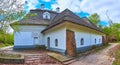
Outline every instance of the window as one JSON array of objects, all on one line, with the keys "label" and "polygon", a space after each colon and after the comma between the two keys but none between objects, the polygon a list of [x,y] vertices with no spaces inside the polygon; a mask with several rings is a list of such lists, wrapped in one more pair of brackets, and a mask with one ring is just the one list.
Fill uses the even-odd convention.
[{"label": "window", "polygon": [[99,42],[101,42],[101,39],[99,39]]},{"label": "window", "polygon": [[43,19],[50,19],[50,13],[48,12],[44,12],[43,15]]},{"label": "window", "polygon": [[84,40],[85,39],[81,38],[80,43],[80,45],[84,45]]},{"label": "window", "polygon": [[34,37],[34,39],[38,39],[38,37]]},{"label": "window", "polygon": [[40,44],[39,43],[38,37],[34,37],[34,44],[36,45]]},{"label": "window", "polygon": [[47,45],[49,49],[50,46],[50,37],[48,37],[47,40]]},{"label": "window", "polygon": [[96,40],[95,38],[95,42],[96,44]]},{"label": "window", "polygon": [[57,48],[58,44],[58,39],[55,39],[55,45]]}]

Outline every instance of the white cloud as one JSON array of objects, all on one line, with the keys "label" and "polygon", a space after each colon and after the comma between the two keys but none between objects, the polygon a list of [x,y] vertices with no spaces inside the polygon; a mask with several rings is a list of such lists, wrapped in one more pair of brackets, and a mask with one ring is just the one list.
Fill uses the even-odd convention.
[{"label": "white cloud", "polygon": [[108,10],[108,14],[111,19],[116,23],[116,22],[119,23],[120,23],[120,12],[119,14],[120,10],[120,6],[119,8],[120,4],[120,0],[114,1],[116,0],[81,0],[83,1],[77,0],[64,0],[66,1],[60,0],[56,0],[56,3],[51,5],[53,6],[52,7],[54,11],[56,7],[60,7],[60,11],[62,11],[67,8],[73,11],[74,12],[78,12],[82,11],[90,13],[90,14],[97,13],[100,15],[102,21],[103,20],[108,21],[108,20],[105,14],[106,14],[107,9]]},{"label": "white cloud", "polygon": [[28,5],[28,10],[32,9],[36,9],[36,5],[40,4],[39,3],[39,1],[37,0],[25,0],[28,2],[27,7]]},{"label": "white cloud", "polygon": [[57,7],[60,7],[60,11],[62,11],[67,8],[75,12],[77,12],[81,11],[80,7],[79,4],[80,6],[80,1],[78,0],[64,0],[66,1],[60,0],[56,0],[56,3],[51,5],[53,6],[52,7],[54,11]]},{"label": "white cloud", "polygon": [[[108,21],[107,17],[106,16],[106,12],[108,9],[108,14],[111,19],[116,23],[117,22],[120,23],[120,21],[119,17],[120,18],[119,14],[120,15],[119,11],[120,11],[119,5],[120,7],[120,0],[117,1],[117,2],[113,0],[108,0],[110,1],[104,0],[96,0],[98,1],[92,0],[83,0],[81,3],[81,8],[82,10],[91,14],[96,12],[97,13],[99,14],[102,20],[104,20]],[[118,22],[118,21],[119,21],[119,22]]]},{"label": "white cloud", "polygon": [[50,0],[44,0],[42,1],[48,2],[52,1]]}]

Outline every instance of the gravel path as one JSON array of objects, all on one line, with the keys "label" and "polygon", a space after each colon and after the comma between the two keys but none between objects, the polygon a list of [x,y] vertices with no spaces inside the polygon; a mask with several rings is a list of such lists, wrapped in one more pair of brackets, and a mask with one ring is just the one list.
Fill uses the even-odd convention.
[{"label": "gravel path", "polygon": [[68,65],[112,65],[112,63],[114,59],[114,58],[109,56],[108,53],[110,50],[112,48],[118,45],[116,44],[110,44],[112,45],[108,47],[103,50],[100,51],[96,53],[90,54],[89,55],[78,58],[77,61],[74,62]]}]

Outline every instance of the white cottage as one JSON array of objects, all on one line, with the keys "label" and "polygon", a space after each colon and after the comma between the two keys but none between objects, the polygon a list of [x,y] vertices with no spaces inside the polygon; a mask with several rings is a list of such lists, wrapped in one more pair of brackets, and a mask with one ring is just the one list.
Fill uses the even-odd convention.
[{"label": "white cottage", "polygon": [[[41,45],[47,47],[48,50],[51,50],[63,53],[64,54],[68,54],[74,56],[77,51],[77,53],[85,51],[89,49],[91,49],[92,46],[95,45],[99,46],[102,45],[103,42],[104,44],[103,37],[104,36],[106,35],[96,26],[86,18],[81,18],[73,13],[73,12],[67,9],[59,13],[59,8],[57,8],[57,12],[53,11],[52,11],[41,9],[30,10],[30,13],[35,13],[38,15],[36,16],[29,17],[27,20],[21,19],[23,20],[19,21],[20,28],[20,32],[16,32],[14,35],[14,49],[29,49],[33,48],[37,45]],[[14,25],[18,25],[16,24],[14,23]]]}]

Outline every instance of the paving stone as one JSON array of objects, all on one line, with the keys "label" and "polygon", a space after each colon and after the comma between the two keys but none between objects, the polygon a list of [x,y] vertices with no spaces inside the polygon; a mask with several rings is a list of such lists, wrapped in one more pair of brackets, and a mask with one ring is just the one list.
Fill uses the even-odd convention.
[{"label": "paving stone", "polygon": [[29,50],[25,51],[27,50],[19,51],[7,50],[4,52],[8,53],[6,52],[13,53],[17,53],[25,55],[25,64],[0,64],[1,65],[60,65],[61,63],[52,58],[48,56],[46,51],[44,51],[36,50],[38,51],[34,50]]},{"label": "paving stone", "polygon": [[25,61],[25,63],[33,63],[35,61]]},{"label": "paving stone", "polygon": [[34,63],[36,63],[40,62],[40,60],[35,60]]}]

